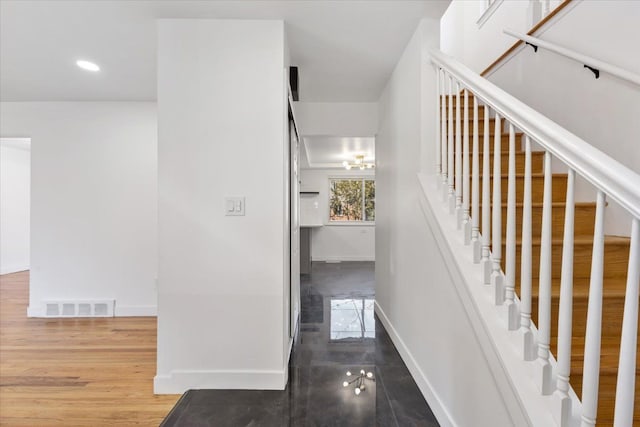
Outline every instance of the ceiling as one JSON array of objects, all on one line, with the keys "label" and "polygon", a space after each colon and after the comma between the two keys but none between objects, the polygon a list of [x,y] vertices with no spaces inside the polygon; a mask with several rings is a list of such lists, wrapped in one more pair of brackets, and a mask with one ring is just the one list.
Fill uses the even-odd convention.
[{"label": "ceiling", "polygon": [[301,164],[302,168],[342,168],[342,162],[345,161],[353,162],[356,155],[365,155],[364,160],[372,163],[375,159],[375,137],[347,137],[325,136],[306,136],[302,138],[303,146]]},{"label": "ceiling", "polygon": [[[49,101],[126,100],[151,101],[156,99],[156,18],[284,19],[293,64],[300,67],[300,100],[311,102],[370,102],[377,99],[421,17],[440,18],[451,0],[401,1],[330,1],[326,0],[290,1],[243,0],[227,1],[179,1],[171,0],[149,1],[57,1],[1,0],[0,5],[0,99],[4,101]],[[75,61],[81,58],[96,62],[103,69],[98,73],[89,73],[76,67]]]}]

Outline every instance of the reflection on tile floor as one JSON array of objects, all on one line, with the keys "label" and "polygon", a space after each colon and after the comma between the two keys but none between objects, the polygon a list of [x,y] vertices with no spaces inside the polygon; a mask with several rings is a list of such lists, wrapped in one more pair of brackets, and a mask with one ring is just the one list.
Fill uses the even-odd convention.
[{"label": "reflection on tile floor", "polygon": [[[438,426],[435,418],[383,327],[374,315],[374,264],[365,262],[345,262],[336,264],[313,263],[312,274],[303,276],[301,286],[302,311],[300,328],[291,357],[288,387],[283,391],[225,390],[191,390],[186,392],[161,426],[367,426]],[[355,394],[353,385],[343,387],[347,370],[357,374],[361,369],[372,372],[375,381],[368,381],[360,395]]]},{"label": "reflection on tile floor", "polygon": [[331,319],[330,334],[331,341],[337,341],[349,339],[375,338],[374,305],[374,298],[331,298],[330,303],[330,315]]}]

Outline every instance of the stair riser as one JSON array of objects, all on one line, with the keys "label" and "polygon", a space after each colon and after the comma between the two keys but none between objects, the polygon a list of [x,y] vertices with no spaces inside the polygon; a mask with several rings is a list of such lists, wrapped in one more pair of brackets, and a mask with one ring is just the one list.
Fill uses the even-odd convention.
[{"label": "stair riser", "polygon": [[[489,133],[494,136],[495,133],[495,119],[489,119]],[[479,121],[478,130],[479,135],[484,135],[484,120]],[[460,126],[461,136],[464,137],[464,121],[461,116],[461,121]],[[469,135],[474,135],[472,122],[470,119],[469,124]],[[457,135],[455,118],[454,120],[453,127],[453,136]],[[508,130],[504,130],[504,126],[501,130],[501,135],[506,135],[508,138]],[[448,124],[447,126],[447,133],[448,131]]]},{"label": "stair riser", "polygon": [[[574,236],[593,236],[594,224],[595,206],[589,205],[585,206],[576,206],[574,216]],[[557,206],[552,209],[552,235],[557,236],[563,236],[565,213],[565,206]],[[541,235],[542,225],[542,206],[537,206],[532,208],[532,237],[538,237]],[[520,239],[522,232],[522,205],[516,207],[516,236]],[[507,206],[502,206],[502,233],[503,239],[506,238],[507,214]],[[480,219],[479,224],[482,225],[482,209],[480,209]]]},{"label": "stair riser", "polygon": [[[544,153],[540,152],[537,152],[532,154],[531,162],[532,168],[532,173],[543,173]],[[515,157],[516,174],[520,174],[524,175],[525,165],[525,153],[517,153]],[[501,171],[508,174],[509,159],[509,155],[508,151],[501,151]],[[483,158],[484,158],[481,149],[479,154],[480,176],[482,176]],[[493,151],[490,157],[490,170],[493,174],[494,167]],[[470,151],[470,164],[472,155]]]},{"label": "stair riser", "polygon": [[[602,337],[615,337],[620,336],[621,332],[624,301],[624,297],[605,297],[603,300],[603,319],[607,320],[602,322]],[[586,332],[586,323],[588,303],[588,298],[586,296],[574,297],[573,308],[572,336],[577,337],[584,337]],[[552,323],[551,324],[551,346],[553,354],[557,354],[558,319],[559,305],[559,296],[553,296],[551,302]],[[532,320],[538,325],[538,297],[534,295],[532,298]],[[581,354],[583,351],[576,351],[575,354]],[[537,295],[537,287],[535,292]]]},{"label": "stair riser", "polygon": [[[552,202],[564,202],[566,198],[566,175],[553,175],[552,182]],[[541,203],[543,199],[544,187],[544,177],[539,175],[532,177],[532,203]],[[520,203],[523,201],[524,185],[524,176],[516,177],[516,203]],[[503,176],[501,180],[501,188],[502,202],[507,203],[508,185],[508,176]],[[491,196],[493,193],[493,175],[490,180],[491,192]],[[481,201],[482,199],[482,180],[480,180],[480,193],[479,195]]]},{"label": "stair riser", "polygon": [[[468,117],[470,122],[474,121],[473,120],[473,105],[472,101],[470,101],[468,111]],[[478,118],[479,120],[483,120],[485,116],[484,115],[484,108],[480,106],[479,105],[478,112]],[[441,117],[441,122],[443,119],[447,119],[449,114],[448,105],[446,107],[446,117]],[[461,120],[464,120],[464,107],[461,106]],[[455,119],[457,112],[454,104],[453,114]],[[442,110],[440,109],[440,114]],[[472,126],[470,123],[470,127]]]},{"label": "stair riser", "polygon": [[[446,96],[441,98],[441,104],[439,105],[442,105],[442,101],[444,101],[446,106],[448,107],[449,103],[449,96]],[[457,95],[453,95],[451,98],[452,103],[454,108],[456,107],[457,103]],[[464,94],[461,93],[459,97],[460,101],[461,107],[464,107]],[[468,98],[468,102],[470,106],[473,106],[473,101],[474,97],[469,94]],[[484,106],[479,103],[479,108],[484,108],[482,107]]]},{"label": "stair riser", "polygon": [[[502,133],[501,136],[501,153],[505,153],[508,154],[509,150],[509,135]],[[524,157],[524,146],[520,137],[516,134],[516,149],[518,154],[522,154]],[[490,140],[490,152],[493,157],[495,143],[495,136],[492,132]],[[484,148],[484,136],[480,134],[479,141],[479,154],[482,155]],[[472,153],[473,145],[473,141],[472,134],[470,134],[469,141],[469,145],[470,159]],[[541,153],[543,158],[544,151],[533,152],[536,153]],[[454,141],[454,154],[456,153],[455,146],[455,138]],[[462,137],[461,143],[465,143],[464,142]]]},{"label": "stair riser", "polygon": [[[606,244],[604,254],[604,278],[626,278],[629,254],[629,246],[624,244]],[[592,244],[583,243],[574,245],[574,278],[590,278],[592,251]],[[554,243],[552,246],[552,277],[557,278],[561,278],[562,250],[562,243]],[[540,243],[532,245],[532,278],[539,278],[540,254]],[[516,278],[518,283],[520,276],[520,259],[521,247],[517,244],[516,251]],[[503,255],[502,264],[504,272],[506,254],[504,245],[502,251]]]},{"label": "stair riser", "polygon": [[[543,172],[544,153],[540,152],[532,153],[532,157],[531,161],[533,174],[539,174]],[[525,157],[524,153],[517,153],[515,157],[516,174],[524,175],[525,163]],[[504,174],[508,174],[509,158],[509,154],[508,150],[501,151],[501,170]],[[479,175],[482,179],[483,167],[483,160],[484,156],[482,150],[479,149]],[[473,170],[472,160],[473,160],[472,146],[470,145],[469,159],[470,165],[470,177],[472,176]],[[493,174],[494,167],[493,150],[490,156],[490,173]]]}]

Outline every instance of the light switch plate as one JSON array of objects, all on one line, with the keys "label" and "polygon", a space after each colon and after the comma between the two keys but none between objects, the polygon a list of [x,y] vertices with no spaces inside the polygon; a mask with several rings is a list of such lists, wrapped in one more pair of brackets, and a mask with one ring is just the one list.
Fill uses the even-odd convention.
[{"label": "light switch plate", "polygon": [[224,206],[226,216],[245,216],[245,197],[225,197],[225,201]]}]

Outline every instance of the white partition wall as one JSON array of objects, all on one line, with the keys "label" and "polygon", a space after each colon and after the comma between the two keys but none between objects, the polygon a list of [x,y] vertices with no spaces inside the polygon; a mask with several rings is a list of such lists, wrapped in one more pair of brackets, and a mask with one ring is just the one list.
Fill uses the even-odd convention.
[{"label": "white partition wall", "polygon": [[1,102],[0,107],[0,135],[5,136],[29,136],[31,140],[31,162],[30,283],[28,316],[46,316],[46,301],[114,301],[114,316],[151,316],[156,314],[157,228],[157,125],[155,104],[150,102]]},{"label": "white partition wall", "polygon": [[489,426],[526,425],[504,377],[498,374],[486,348],[487,340],[473,331],[476,319],[465,314],[467,301],[455,290],[460,277],[450,266],[450,255],[442,252],[440,232],[421,198],[422,191],[417,176],[422,164],[428,166],[430,172],[436,164],[433,133],[436,124],[433,98],[436,92],[435,71],[428,64],[425,49],[438,44],[438,21],[425,19],[406,48],[382,94],[379,103],[379,130],[376,141],[376,311],[441,425],[484,425]]},{"label": "white partition wall", "polygon": [[[190,388],[284,389],[287,378],[287,366],[284,305],[286,280],[285,257],[285,226],[286,134],[285,61],[284,24],[280,21],[200,20],[160,20],[158,26],[159,211],[159,275],[158,360],[155,393],[181,393]],[[244,215],[226,216],[226,197],[243,197]]]}]

